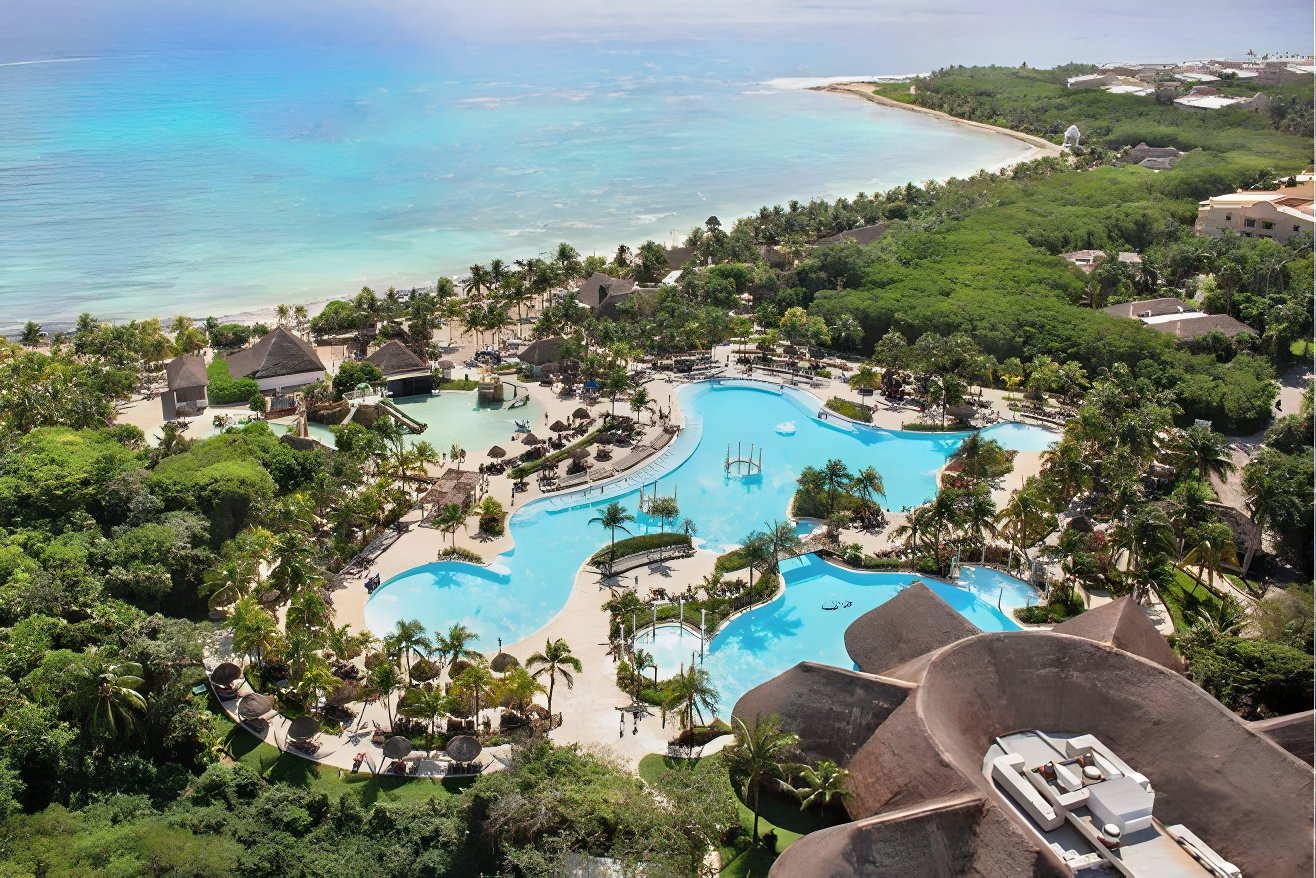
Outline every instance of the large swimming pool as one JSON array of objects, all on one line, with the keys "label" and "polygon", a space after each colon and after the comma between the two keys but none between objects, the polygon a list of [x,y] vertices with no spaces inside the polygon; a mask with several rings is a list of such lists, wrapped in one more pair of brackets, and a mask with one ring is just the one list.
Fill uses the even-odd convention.
[{"label": "large swimming pool", "polygon": [[[960,582],[954,585],[908,573],[863,572],[837,566],[811,555],[782,562],[783,592],[771,603],[733,619],[711,639],[701,654],[699,635],[673,624],[642,630],[635,647],[652,653],[663,679],[694,661],[704,665],[721,697],[719,715],[728,716],[736,701],[749,690],[805,660],[853,669],[843,638],[844,631],[856,618],[890,599],[915,580],[922,581],[982,631],[1017,630],[1008,613],[1036,596],[1026,583],[989,568],[961,568]],[[699,620],[696,614],[686,620],[698,628]]]},{"label": "large swimming pool", "polygon": [[[492,650],[498,637],[508,644],[528,636],[547,623],[564,606],[580,567],[588,556],[608,542],[608,532],[588,522],[602,506],[615,500],[636,512],[640,484],[657,481],[662,494],[677,493],[682,515],[698,525],[700,547],[718,552],[739,544],[747,533],[785,515],[800,470],[838,456],[854,468],[872,465],[882,473],[887,487],[886,506],[897,508],[921,504],[935,493],[935,475],[966,434],[927,434],[890,431],[817,418],[817,398],[792,388],[740,381],[686,385],[678,392],[685,428],[657,461],[612,486],[543,498],[518,509],[508,523],[515,546],[485,567],[451,561],[431,563],[400,573],[375,592],[364,609],[368,627],[378,635],[389,631],[400,618],[418,619],[432,631],[460,622],[479,633],[478,647]],[[722,465],[728,448],[740,443],[762,451],[763,474],[750,477],[727,476]],[[659,525],[640,516],[631,533],[656,531]]]}]

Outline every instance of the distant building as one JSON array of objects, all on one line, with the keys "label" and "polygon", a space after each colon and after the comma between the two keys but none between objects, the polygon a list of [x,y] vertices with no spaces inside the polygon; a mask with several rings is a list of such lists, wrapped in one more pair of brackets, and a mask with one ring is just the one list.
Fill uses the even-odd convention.
[{"label": "distant building", "polygon": [[1313,233],[1313,214],[1314,184],[1309,180],[1296,186],[1267,191],[1243,191],[1212,197],[1199,203],[1196,231],[1216,238],[1228,230],[1249,237],[1267,237],[1283,243],[1296,234],[1303,232]]},{"label": "distant building", "polygon": [[[1105,258],[1104,251],[1092,249],[1060,253],[1062,258],[1066,259],[1089,274],[1099,261]],[[1117,257],[1120,262],[1135,266],[1141,266],[1143,261],[1141,256],[1134,252],[1118,252]]]},{"label": "distant building", "polygon": [[693,260],[697,260],[697,255],[695,247],[683,246],[666,248],[666,254],[667,264],[669,271],[683,269]]},{"label": "distant building", "polygon": [[1118,159],[1121,163],[1136,164],[1157,171],[1171,169],[1183,154],[1179,149],[1172,147],[1151,147],[1146,142],[1141,142]]},{"label": "distant building", "polygon": [[1299,756],[1310,752],[1311,712],[1264,723],[1246,723],[1182,675],[1183,663],[1130,595],[1041,631],[980,632],[947,602],[959,599],[915,582],[846,628],[844,643],[855,670],[806,661],[746,692],[733,707],[733,716],[748,724],[771,715],[798,738],[799,757],[810,764],[828,758],[849,771],[842,806],[851,820],[804,836],[784,851],[771,867],[770,878],[842,878],[943,875],[1166,878],[1236,878],[1240,875],[1309,875],[1312,871],[1312,767]]},{"label": "distant building", "polygon": [[518,359],[532,367],[532,374],[539,379],[556,370],[562,359],[562,350],[564,343],[564,339],[560,337],[550,337],[531,342],[518,354]]},{"label": "distant building", "polygon": [[615,313],[615,307],[619,302],[633,294],[638,285],[632,279],[618,279],[596,271],[592,276],[585,280],[578,289],[576,296],[577,300],[591,309],[594,313],[609,316]]},{"label": "distant building", "polygon": [[208,407],[208,378],[204,358],[194,355],[180,355],[165,365],[167,389],[160,397],[164,422],[171,421],[179,417],[199,414]]},{"label": "distant building", "polygon": [[325,369],[313,346],[303,339],[282,327],[278,327],[248,347],[225,357],[230,373],[236,378],[254,378],[262,392],[296,388],[325,378]]},{"label": "distant building", "polygon": [[1182,108],[1198,111],[1207,111],[1228,108],[1251,110],[1262,112],[1269,109],[1271,99],[1259,92],[1250,98],[1245,98],[1225,96],[1211,86],[1202,85],[1193,87],[1189,94],[1175,99],[1174,103]]},{"label": "distant building", "polygon": [[1121,77],[1113,72],[1102,72],[1069,77],[1066,81],[1067,88],[1076,89],[1100,88],[1110,84]]},{"label": "distant building", "polygon": [[834,235],[819,239],[813,243],[816,247],[853,241],[862,244],[872,243],[883,237],[887,229],[884,223],[880,223],[849,229]]},{"label": "distant building", "polygon": [[367,357],[365,361],[377,366],[384,375],[387,393],[392,396],[399,397],[425,395],[432,393],[434,386],[433,371],[429,365],[401,342],[396,340],[391,340]]},{"label": "distant building", "polygon": [[1176,298],[1159,298],[1111,305],[1103,309],[1104,313],[1118,317],[1138,320],[1156,330],[1185,341],[1193,340],[1213,331],[1218,331],[1231,338],[1244,333],[1255,333],[1252,328],[1230,316],[1207,314]]}]

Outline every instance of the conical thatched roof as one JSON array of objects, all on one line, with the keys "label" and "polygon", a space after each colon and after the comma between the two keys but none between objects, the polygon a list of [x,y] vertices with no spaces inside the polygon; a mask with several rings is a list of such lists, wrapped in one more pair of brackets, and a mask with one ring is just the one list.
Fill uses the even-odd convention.
[{"label": "conical thatched roof", "polygon": [[572,414],[572,419],[588,419],[592,417],[591,412],[586,408],[582,406],[577,408]]},{"label": "conical thatched roof", "polygon": [[878,674],[912,659],[966,637],[981,633],[977,628],[922,582],[914,582],[890,600],[857,618],[847,629],[844,636],[847,651],[858,667],[868,673]]},{"label": "conical thatched roof", "polygon": [[500,446],[495,445],[489,449],[488,456],[493,459],[500,459],[506,457],[507,451]]},{"label": "conical thatched roof", "polygon": [[273,707],[273,699],[267,695],[253,693],[245,696],[240,700],[237,706],[237,712],[242,719],[255,719],[263,716],[271,711]]},{"label": "conical thatched roof", "polygon": [[207,386],[208,380],[205,361],[202,357],[194,355],[180,355],[166,364],[165,369],[168,389],[172,391],[188,388],[203,387]]},{"label": "conical thatched roof", "polygon": [[241,677],[241,668],[236,664],[229,662],[224,662],[215,667],[210,675],[210,679],[216,684],[222,686],[228,686]]},{"label": "conical thatched roof", "polygon": [[287,733],[290,738],[297,740],[304,740],[312,737],[320,731],[319,725],[315,718],[310,716],[301,716],[291,721]]},{"label": "conical thatched roof", "polygon": [[445,752],[453,760],[461,763],[470,762],[478,757],[482,751],[482,745],[475,737],[467,735],[460,735],[453,738],[448,742]]},{"label": "conical thatched roof", "polygon": [[543,440],[538,437],[532,432],[526,434],[521,440],[523,444],[530,445],[538,445],[543,443]]},{"label": "conical thatched roof", "polygon": [[564,340],[560,337],[551,337],[532,342],[519,352],[518,359],[523,362],[536,366],[541,366],[551,363],[557,363],[561,358],[561,350]]},{"label": "conical thatched roof", "polygon": [[383,747],[383,753],[385,757],[392,759],[401,759],[410,754],[413,748],[411,743],[407,738],[400,736],[394,736],[385,741]]},{"label": "conical thatched roof", "polygon": [[225,357],[230,372],[235,378],[248,377],[257,379],[286,376],[306,372],[324,372],[324,367],[315,350],[308,342],[282,327],[278,327],[247,348]]},{"label": "conical thatched roof", "polygon": [[554,432],[566,432],[572,428],[560,420],[552,422],[549,429]]},{"label": "conical thatched roof", "polygon": [[505,673],[510,670],[519,667],[520,663],[515,657],[506,653],[500,652],[493,657],[490,663],[490,669],[496,673]]},{"label": "conical thatched roof", "polygon": [[385,376],[428,370],[428,365],[412,351],[399,341],[395,339],[388,342],[367,357],[366,361],[378,367]]},{"label": "conical thatched roof", "polygon": [[1184,665],[1132,596],[1124,596],[1110,603],[1085,612],[1054,627],[1052,631],[1107,644],[1157,663],[1176,672],[1182,672]]}]

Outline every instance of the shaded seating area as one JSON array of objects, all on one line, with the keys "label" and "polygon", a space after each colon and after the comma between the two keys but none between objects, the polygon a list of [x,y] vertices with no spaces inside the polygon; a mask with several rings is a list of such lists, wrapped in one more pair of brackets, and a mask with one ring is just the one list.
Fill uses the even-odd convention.
[{"label": "shaded seating area", "polygon": [[449,469],[438,477],[420,501],[424,514],[420,526],[434,527],[434,518],[446,505],[455,504],[464,510],[470,508],[476,500],[476,494],[483,477],[479,472]]}]

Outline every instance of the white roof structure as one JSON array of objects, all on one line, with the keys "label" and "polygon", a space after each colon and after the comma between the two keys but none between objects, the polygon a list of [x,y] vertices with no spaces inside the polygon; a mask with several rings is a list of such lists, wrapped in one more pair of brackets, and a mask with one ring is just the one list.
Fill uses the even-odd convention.
[{"label": "white roof structure", "polygon": [[1181,106],[1197,109],[1220,109],[1240,103],[1242,99],[1217,95],[1187,95],[1176,99],[1174,103]]},{"label": "white roof structure", "polygon": [[1071,88],[1097,84],[1110,79],[1111,74],[1094,73],[1067,78],[1067,87]]},{"label": "white roof structure", "polygon": [[1213,75],[1208,73],[1193,72],[1175,73],[1176,78],[1183,81],[1190,82],[1206,83],[1218,81],[1219,77]]},{"label": "white roof structure", "polygon": [[1155,93],[1155,89],[1144,86],[1136,86],[1119,84],[1107,86],[1104,90],[1109,93],[1116,94],[1130,94],[1140,96],[1151,95]]}]

